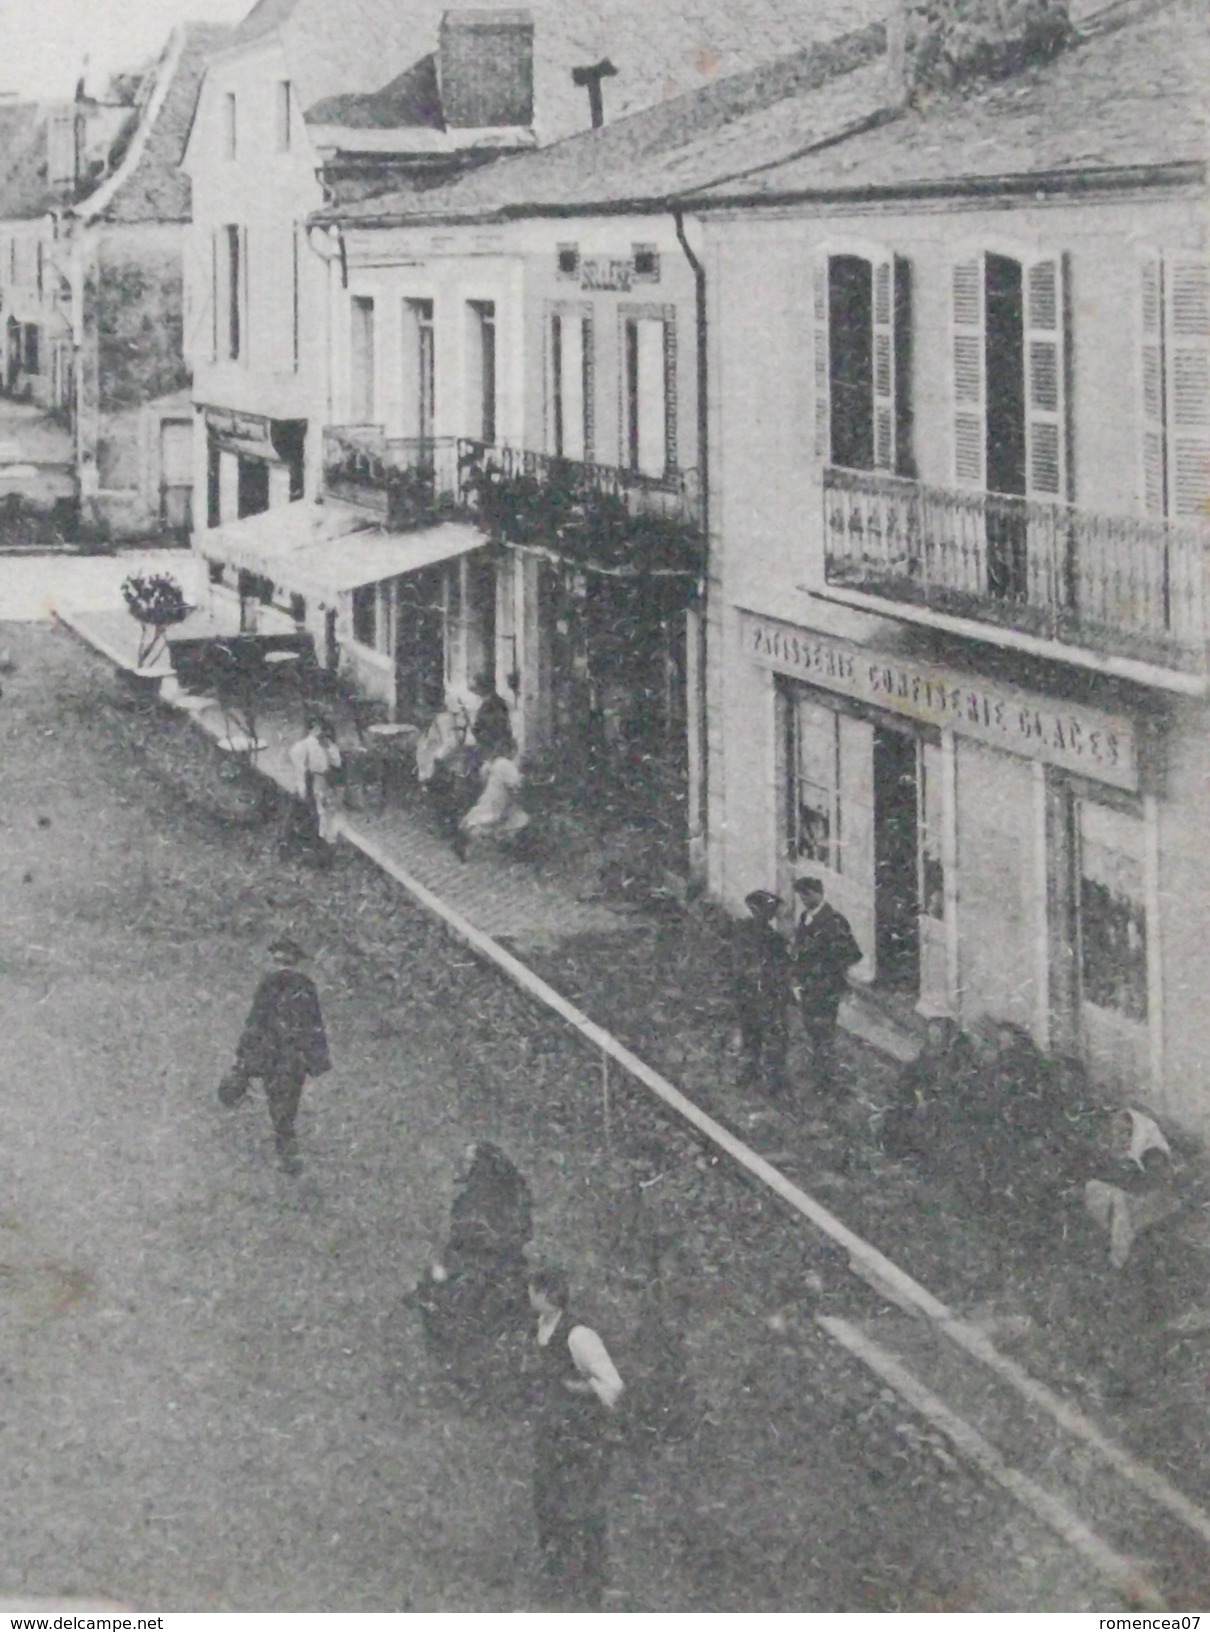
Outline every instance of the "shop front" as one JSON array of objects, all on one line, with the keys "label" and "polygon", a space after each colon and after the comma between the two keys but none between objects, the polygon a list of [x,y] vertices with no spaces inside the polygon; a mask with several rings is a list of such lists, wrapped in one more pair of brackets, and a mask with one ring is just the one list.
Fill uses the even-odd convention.
[{"label": "shop front", "polygon": [[306,420],[284,420],[236,410],[208,406],[204,410],[207,465],[207,525],[212,528],[262,513],[277,506],[301,499],[304,491],[304,452],[307,424]]},{"label": "shop front", "polygon": [[1043,1048],[1081,1055],[1099,1081],[1121,1088],[1146,1088],[1158,1067],[1160,1026],[1156,801],[1146,793],[1148,735],[1141,720],[1095,707],[1081,697],[1029,691],[979,674],[745,614],[741,634],[748,663],[763,674],[772,700],[777,888],[787,900],[793,879],[807,872],[823,878],[833,903],[848,916],[865,956],[856,976],[903,1010],[951,1015],[967,1025],[986,1015],[1023,1025]]}]

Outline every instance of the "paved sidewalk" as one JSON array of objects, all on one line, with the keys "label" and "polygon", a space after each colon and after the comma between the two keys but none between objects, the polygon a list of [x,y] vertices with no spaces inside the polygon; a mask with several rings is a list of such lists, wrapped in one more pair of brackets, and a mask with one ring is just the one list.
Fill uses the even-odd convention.
[{"label": "paved sidewalk", "polygon": [[[426,813],[387,802],[382,810],[347,810],[341,814],[345,828],[364,837],[483,932],[518,951],[554,949],[565,938],[595,932],[641,931],[630,916],[578,899],[569,882],[538,863],[515,859],[491,849],[476,847],[466,862],[459,862],[446,839],[432,828]],[[295,788],[287,750],[301,732],[298,705],[284,696],[266,701],[256,717],[258,747],[250,756],[258,769],[287,791]],[[138,627],[125,611],[61,611],[60,620],[114,664],[132,673],[137,671]],[[184,712],[221,747],[239,750],[246,745],[238,727],[212,698],[163,694],[165,703]],[[157,684],[165,671],[157,666],[145,683]]]}]

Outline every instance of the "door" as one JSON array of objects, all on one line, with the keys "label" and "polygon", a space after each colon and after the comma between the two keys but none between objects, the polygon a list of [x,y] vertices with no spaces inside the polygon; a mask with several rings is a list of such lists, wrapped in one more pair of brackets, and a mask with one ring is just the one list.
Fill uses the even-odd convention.
[{"label": "door", "polygon": [[269,509],[269,465],[263,460],[240,458],[238,462],[238,492],[237,507],[239,519],[263,513]]},{"label": "door", "polygon": [[396,705],[398,717],[405,720],[429,717],[440,708],[445,694],[445,567],[434,566],[408,575],[400,582],[395,628]]},{"label": "door", "polygon": [[190,419],[162,420],[160,428],[161,519],[167,527],[188,529],[192,524],[192,479],[193,425]]},{"label": "door", "polygon": [[919,888],[919,818],[918,749],[915,737],[896,728],[877,726],[874,732],[875,914],[876,953],[879,982],[895,990],[917,992],[920,977]]}]

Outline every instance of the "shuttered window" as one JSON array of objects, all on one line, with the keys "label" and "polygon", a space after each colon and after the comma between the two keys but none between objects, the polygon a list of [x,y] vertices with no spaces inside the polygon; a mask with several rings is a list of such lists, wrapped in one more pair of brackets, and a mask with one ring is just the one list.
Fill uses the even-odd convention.
[{"label": "shuttered window", "polygon": [[958,485],[982,488],[986,486],[985,293],[985,268],[982,256],[956,264],[952,270],[952,335],[955,476]]},{"label": "shuttered window", "polygon": [[550,311],[548,334],[548,449],[556,455],[575,460],[591,460],[593,435],[593,327],[590,307],[559,306]]},{"label": "shuttered window", "polygon": [[1205,516],[1210,489],[1210,267],[1200,261],[1174,259],[1167,263],[1165,280],[1166,364],[1169,442],[1169,511],[1177,517]]},{"label": "shuttered window", "polygon": [[978,255],[953,265],[951,276],[951,327],[953,382],[954,474],[958,485],[1062,502],[1068,498],[1066,374],[1066,289],[1064,259],[1054,255],[1016,260],[1002,256]]},{"label": "shuttered window", "polygon": [[814,449],[817,459],[843,468],[875,470],[906,475],[909,457],[907,394],[908,381],[902,358],[907,324],[908,264],[892,255],[835,254],[821,255],[813,267],[812,320],[814,348]]},{"label": "shuttered window", "polygon": [[1205,517],[1210,499],[1210,268],[1201,260],[1149,255],[1141,267],[1141,482],[1143,505],[1149,515],[1177,517]]}]

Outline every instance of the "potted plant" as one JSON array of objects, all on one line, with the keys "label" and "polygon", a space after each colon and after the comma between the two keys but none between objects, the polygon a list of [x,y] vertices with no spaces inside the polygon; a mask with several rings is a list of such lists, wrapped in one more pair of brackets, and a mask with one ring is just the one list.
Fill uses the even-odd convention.
[{"label": "potted plant", "polygon": [[122,582],[121,591],[128,610],[141,629],[138,653],[137,668],[142,671],[150,666],[154,657],[167,654],[167,630],[183,621],[192,610],[178,581],[168,573],[131,574]]}]

